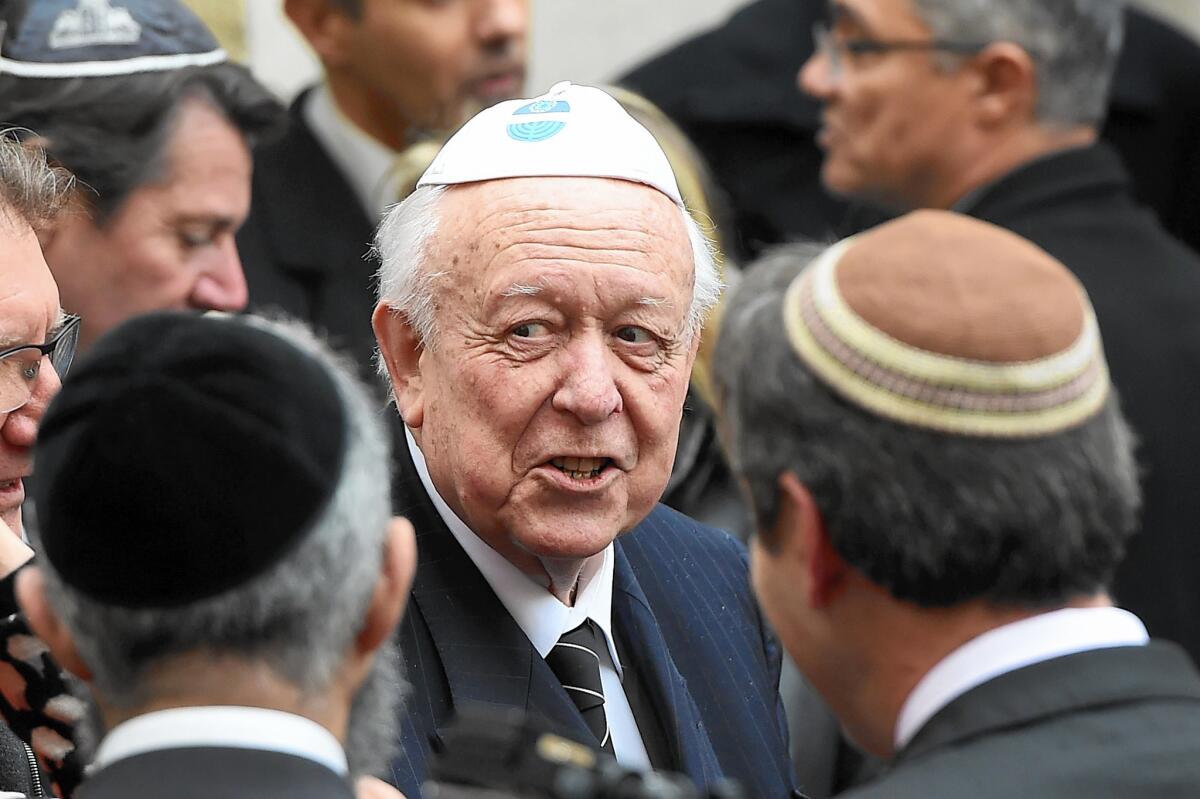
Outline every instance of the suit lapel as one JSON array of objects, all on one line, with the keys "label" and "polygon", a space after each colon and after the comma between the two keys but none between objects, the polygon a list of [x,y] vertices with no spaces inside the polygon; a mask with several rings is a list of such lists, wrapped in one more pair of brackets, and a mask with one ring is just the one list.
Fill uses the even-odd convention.
[{"label": "suit lapel", "polygon": [[645,691],[657,712],[676,766],[700,785],[710,785],[721,777],[720,766],[703,725],[699,711],[688,690],[686,683],[672,661],[666,641],[619,540],[617,541],[612,613],[614,633],[626,644],[622,648],[623,669],[636,669]]},{"label": "suit lapel", "polygon": [[410,458],[402,430],[395,437],[397,472],[394,493],[396,512],[407,517],[417,530],[418,566],[412,593],[414,603],[428,627],[446,677],[453,707],[472,702],[522,708],[550,724],[552,729],[586,742],[592,735],[559,682],[439,516],[422,485]]}]

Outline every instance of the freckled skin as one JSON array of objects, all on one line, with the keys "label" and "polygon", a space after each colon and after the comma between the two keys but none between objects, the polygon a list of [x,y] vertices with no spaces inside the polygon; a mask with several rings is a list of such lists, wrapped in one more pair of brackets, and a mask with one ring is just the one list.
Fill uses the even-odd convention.
[{"label": "freckled skin", "polygon": [[[683,334],[694,282],[691,248],[677,207],[660,192],[634,183],[594,178],[522,178],[453,187],[443,199],[439,228],[430,252],[432,268],[448,272],[437,283],[438,340],[420,355],[418,374],[394,375],[400,409],[423,450],[438,490],[460,517],[485,541],[528,574],[545,577],[548,560],[556,572],[597,552],[643,519],[662,495],[673,462],[682,407],[698,341]],[[608,457],[616,467],[603,488],[587,494],[565,490],[554,480],[548,461],[556,457]],[[513,286],[537,288],[534,294],[511,292]],[[393,342],[380,341],[386,353]]]}]

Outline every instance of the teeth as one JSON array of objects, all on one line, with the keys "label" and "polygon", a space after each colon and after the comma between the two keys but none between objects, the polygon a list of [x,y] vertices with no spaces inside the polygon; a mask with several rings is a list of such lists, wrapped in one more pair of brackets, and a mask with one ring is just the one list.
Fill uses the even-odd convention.
[{"label": "teeth", "polygon": [[573,479],[582,480],[596,477],[602,472],[609,459],[602,458],[556,457],[551,460],[551,464],[562,471]]}]

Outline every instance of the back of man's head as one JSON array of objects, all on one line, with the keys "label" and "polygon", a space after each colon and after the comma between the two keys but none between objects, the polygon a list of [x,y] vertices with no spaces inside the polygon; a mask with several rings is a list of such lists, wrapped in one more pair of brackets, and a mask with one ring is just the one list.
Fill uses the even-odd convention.
[{"label": "back of man's head", "polygon": [[716,374],[731,462],[748,487],[763,548],[777,547],[778,523],[786,496],[779,479],[789,472],[808,490],[836,555],[896,600],[924,607],[949,607],[980,600],[1002,607],[1051,607],[1105,590],[1133,528],[1139,499],[1131,436],[1111,391],[1092,312],[1083,290],[1065,268],[1028,242],[990,225],[943,212],[919,212],[823,252],[805,244],[781,249],[760,261],[730,302],[716,354]]},{"label": "back of man's head", "polygon": [[[110,724],[160,702],[231,704],[218,682],[194,685],[182,701],[171,670],[200,668],[200,673],[243,675],[242,669],[257,670],[298,696],[299,707],[355,694],[363,674],[347,675],[348,664],[365,660],[386,640],[402,606],[407,576],[395,574],[398,545],[411,557],[390,519],[387,437],[365,391],[319,342],[300,325],[245,318],[160,313],[132,320],[101,339],[48,411],[38,444],[39,549],[47,603],[68,633],[73,652]],[[376,606],[384,582],[401,595],[384,612]],[[35,626],[45,613],[27,607]]]}]

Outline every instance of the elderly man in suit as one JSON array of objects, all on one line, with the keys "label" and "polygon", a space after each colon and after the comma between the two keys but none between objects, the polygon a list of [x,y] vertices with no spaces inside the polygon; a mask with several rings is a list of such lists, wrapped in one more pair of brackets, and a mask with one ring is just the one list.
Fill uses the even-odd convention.
[{"label": "elderly man in suit", "polygon": [[1181,642],[1194,657],[1200,656],[1200,593],[1194,589],[1200,573],[1200,509],[1195,452],[1200,448],[1200,421],[1192,410],[1200,399],[1200,271],[1200,258],[1165,232],[1152,213],[1134,203],[1119,157],[1097,137],[1122,36],[1122,3],[1117,0],[1003,0],[982,4],[945,0],[835,0],[833,27],[818,31],[818,47],[799,75],[802,87],[822,101],[823,182],[838,194],[877,200],[898,209],[951,208],[1005,227],[1033,241],[1065,264],[1084,284],[1099,319],[1115,384],[1124,391],[1124,407],[1140,439],[1143,482],[1142,535],[1135,539],[1114,583],[1115,600],[1139,613],[1153,633]]},{"label": "elderly man in suit", "polygon": [[1200,675],[1181,647],[1151,640],[1137,616],[1113,606],[1106,591],[1133,528],[1139,498],[1132,437],[1109,381],[1094,314],[1082,288],[1062,265],[1027,241],[990,224],[942,211],[921,211],[825,250],[797,246],[761,260],[730,303],[716,353],[722,434],[755,511],[758,530],[751,552],[754,587],[785,646],[861,747],[893,763],[883,776],[846,797],[1175,797],[1192,793],[1200,782]]},{"label": "elderly man in suit", "polygon": [[420,557],[409,618],[400,637],[413,688],[395,779],[407,793],[425,777],[428,748],[454,709],[469,700],[517,707],[635,767],[680,770],[706,786],[725,776],[742,780],[754,796],[786,796],[792,786],[777,693],[779,654],[750,597],[743,551],[735,540],[656,504],[667,482],[700,324],[721,288],[704,237],[685,209],[666,157],[650,135],[601,90],[561,83],[543,97],[500,104],[474,117],[447,143],[409,198],[389,214],[380,230],[381,296],[373,320],[404,429],[396,506],[418,526]]},{"label": "elderly man in suit", "polygon": [[387,483],[387,439],[366,391],[300,326],[240,317],[161,312],[127,322],[99,341],[48,409],[38,435],[38,563],[17,574],[17,597],[32,628],[61,663],[89,683],[102,730],[92,769],[77,795],[91,799],[159,794],[182,797],[354,798],[351,778],[387,769],[400,686],[392,634],[406,601],[415,560],[412,528],[391,515]]}]

